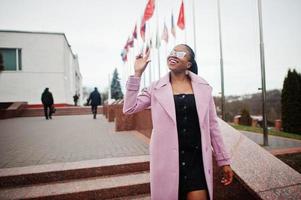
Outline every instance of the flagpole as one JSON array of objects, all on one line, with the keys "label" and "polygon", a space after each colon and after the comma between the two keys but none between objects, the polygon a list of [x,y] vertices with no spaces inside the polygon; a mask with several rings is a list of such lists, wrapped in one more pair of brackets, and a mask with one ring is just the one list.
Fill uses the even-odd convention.
[{"label": "flagpole", "polygon": [[108,75],[108,80],[109,84],[108,89],[108,104],[112,103],[111,102],[111,83],[110,78],[111,80],[110,76],[110,72]]},{"label": "flagpole", "polygon": [[132,72],[130,64],[131,62],[130,63],[131,57],[131,48],[129,48],[128,55],[128,67],[129,73],[131,76],[131,73],[132,75],[131,70]]},{"label": "flagpole", "polygon": [[[137,42],[138,50],[138,54],[142,53],[143,54],[143,47],[144,43],[142,41],[142,45],[140,48],[139,43],[138,30],[137,32]],[[143,88],[147,87],[146,86],[145,73],[145,71],[142,75],[143,83]],[[141,26],[138,26],[138,24],[136,21],[137,25],[137,27],[139,27]],[[141,29],[139,28],[139,33]],[[141,51],[142,48],[142,52]]]},{"label": "flagpole", "polygon": [[[148,66],[149,70],[148,69],[149,72],[149,85],[151,85],[152,79],[152,75],[151,64],[152,64],[151,61],[148,65],[150,66]],[[150,25],[149,22],[144,22],[146,23],[146,27],[147,31],[148,31],[148,37],[150,37],[150,26],[149,28],[147,30],[147,25],[148,23],[149,27]],[[152,55],[151,52],[150,44],[146,44],[146,46],[148,46],[150,53],[150,57]]]},{"label": "flagpole", "polygon": [[123,85],[122,83],[123,87],[122,87],[124,90],[122,91],[125,91],[126,78],[127,80],[127,78],[125,74],[125,68],[124,63],[123,61],[122,74],[122,78],[123,76],[122,81]]},{"label": "flagpole", "polygon": [[158,40],[157,42],[158,38],[159,24],[159,20],[158,11],[159,13],[158,6],[158,1],[155,1],[156,5],[155,8],[156,6],[156,41],[155,46],[157,47],[157,51],[158,65],[158,79],[160,79],[160,46],[157,46]]},{"label": "flagpole", "polygon": [[[185,31],[184,34],[185,34],[185,44],[187,44],[187,28],[185,27],[185,30],[184,30]],[[184,0],[182,0],[184,7],[183,11],[184,11],[184,21],[185,21],[185,14],[186,12],[185,12],[185,4],[184,4]],[[186,26],[186,25],[185,25]]]},{"label": "flagpole", "polygon": [[268,146],[268,134],[267,123],[266,108],[265,103],[266,105],[266,90],[265,71],[265,61],[264,50],[263,33],[262,14],[262,5],[261,0],[258,0],[258,7],[259,25],[260,43],[260,52],[261,70],[261,75],[262,89],[261,87],[262,93],[262,114],[263,120],[262,118],[263,126],[263,140],[264,146]]},{"label": "flagpole", "polygon": [[[146,76],[147,70],[145,70],[145,72],[143,74],[143,78],[144,80],[143,79],[144,85],[144,89],[146,86]],[[142,41],[141,52],[140,52],[143,56],[144,51],[143,53],[145,42],[146,41]]]},{"label": "flagpole", "polygon": [[[175,44],[175,40],[176,38],[174,34],[172,33],[176,31],[175,29],[177,28],[174,26],[173,9],[171,11],[171,20],[170,24],[171,22],[170,28],[171,26],[170,31],[173,37],[172,38],[172,44],[174,45]],[[165,53],[167,57],[167,49],[165,49]]]},{"label": "flagpole", "polygon": [[166,62],[168,61],[166,61],[168,53],[167,55],[167,47],[168,43],[166,43],[165,46],[165,68],[166,70],[164,71],[168,72],[168,68],[166,66]]},{"label": "flagpole", "polygon": [[194,40],[194,50],[196,56],[197,54],[196,39],[196,32],[195,17],[195,0],[192,0],[192,4],[193,8],[192,7],[193,11],[193,26]]},{"label": "flagpole", "polygon": [[[175,34],[172,33],[173,37],[174,35],[173,40],[173,46],[175,46],[176,42],[176,26],[174,24],[174,20],[173,9],[172,12],[172,22],[171,20],[172,26],[171,24],[172,30]],[[166,57],[167,55],[167,47],[166,49]]]},{"label": "flagpole", "polygon": [[129,47],[128,56],[128,62],[127,60],[128,64],[128,70],[130,76],[131,74],[131,68],[130,64],[131,54],[131,50]]},{"label": "flagpole", "polygon": [[217,0],[218,14],[218,18],[219,32],[220,56],[220,60],[221,78],[221,103],[222,119],[225,120],[225,105],[224,88],[224,77],[223,60],[222,42],[221,24],[220,6],[220,0]]}]

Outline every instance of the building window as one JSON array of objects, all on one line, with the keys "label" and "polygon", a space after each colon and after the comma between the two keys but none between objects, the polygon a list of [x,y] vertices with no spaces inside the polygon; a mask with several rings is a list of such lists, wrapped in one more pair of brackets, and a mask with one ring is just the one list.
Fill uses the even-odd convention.
[{"label": "building window", "polygon": [[2,58],[1,61],[2,61],[1,64],[3,66],[3,70],[6,71],[17,71],[22,70],[22,62],[21,49],[13,48],[0,48],[0,58]]}]

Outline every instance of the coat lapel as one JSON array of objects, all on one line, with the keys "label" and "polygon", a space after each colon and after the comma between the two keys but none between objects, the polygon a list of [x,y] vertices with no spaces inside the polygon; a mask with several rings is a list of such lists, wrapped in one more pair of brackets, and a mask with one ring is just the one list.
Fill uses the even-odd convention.
[{"label": "coat lapel", "polygon": [[204,80],[200,77],[190,72],[191,81],[194,94],[195,98],[196,106],[198,114],[200,125],[202,125],[204,121],[207,109],[209,108],[209,102],[211,95],[211,86]]},{"label": "coat lapel", "polygon": [[[209,105],[209,99],[211,95],[211,87],[205,80],[200,77],[189,71],[189,75],[191,79],[192,87],[194,93],[197,111],[198,112],[199,122],[202,123],[205,117],[205,115]],[[163,77],[159,80],[155,87],[154,97],[155,97],[163,108],[173,121],[176,125],[176,117],[175,104],[172,89],[170,82],[170,72]]]},{"label": "coat lapel", "polygon": [[169,78],[169,74],[168,72],[165,76],[160,79],[155,88],[154,97],[155,95],[155,97],[164,109],[176,125],[176,117],[175,106],[172,89]]}]

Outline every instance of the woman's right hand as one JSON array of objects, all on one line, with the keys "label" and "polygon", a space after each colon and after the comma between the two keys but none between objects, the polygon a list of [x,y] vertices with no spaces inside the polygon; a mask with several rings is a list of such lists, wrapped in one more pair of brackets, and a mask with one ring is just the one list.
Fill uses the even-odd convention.
[{"label": "woman's right hand", "polygon": [[143,58],[143,54],[141,52],[137,57],[136,55],[135,65],[134,63],[135,76],[140,77],[141,77],[142,74],[146,68],[147,64],[151,61],[149,60],[148,59],[150,54],[150,50],[148,49],[144,57]]}]

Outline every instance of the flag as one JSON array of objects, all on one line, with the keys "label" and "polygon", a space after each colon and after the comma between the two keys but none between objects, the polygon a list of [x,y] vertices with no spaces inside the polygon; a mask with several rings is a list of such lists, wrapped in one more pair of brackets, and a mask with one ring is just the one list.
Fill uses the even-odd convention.
[{"label": "flag", "polygon": [[179,28],[183,30],[185,27],[185,22],[184,9],[184,5],[183,0],[182,1],[179,14],[178,19],[178,20],[177,24]]},{"label": "flag", "polygon": [[145,22],[151,18],[154,12],[155,6],[155,0],[149,0],[147,4],[144,12],[143,19],[142,21]]},{"label": "flag", "polygon": [[122,50],[120,56],[121,54],[122,60],[123,62],[127,62],[127,55],[129,51],[129,48],[132,48],[134,44],[134,40],[133,37],[129,37],[127,40],[125,45],[123,49]]},{"label": "flag", "polygon": [[145,35],[146,27],[146,23],[142,20],[140,28],[140,32],[141,38],[144,42],[145,40]]},{"label": "flag", "polygon": [[168,30],[166,25],[164,22],[164,27],[163,32],[161,38],[163,40],[167,43],[168,43]]},{"label": "flag", "polygon": [[134,30],[132,34],[132,37],[135,39],[137,39],[137,24],[135,24],[135,26]]},{"label": "flag", "polygon": [[127,52],[129,50],[129,46],[127,41],[124,47],[124,48]]},{"label": "flag", "polygon": [[174,37],[176,37],[176,28],[174,24],[174,19],[173,14],[172,12],[171,19],[171,32]]},{"label": "flag", "polygon": [[128,54],[127,49],[124,48],[121,52],[122,61],[125,62],[127,61],[127,52]]},{"label": "flag", "polygon": [[129,46],[130,48],[129,43],[129,39],[131,38],[128,38],[124,47],[125,50],[128,51],[129,51]]},{"label": "flag", "polygon": [[127,41],[126,47],[127,46],[131,48],[134,46],[134,38],[133,37],[129,37]]}]

